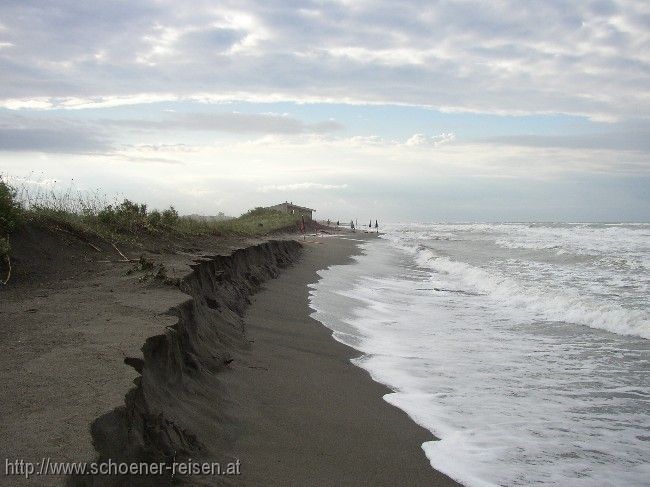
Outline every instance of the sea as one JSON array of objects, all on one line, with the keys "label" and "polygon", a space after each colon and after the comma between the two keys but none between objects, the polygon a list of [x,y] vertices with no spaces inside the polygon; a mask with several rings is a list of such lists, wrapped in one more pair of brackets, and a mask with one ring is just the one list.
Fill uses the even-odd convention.
[{"label": "sea", "polygon": [[414,445],[414,455],[421,446],[433,467],[468,486],[650,486],[650,224],[514,223],[420,223],[387,225],[378,239],[358,240],[361,252],[350,265],[334,266],[320,272],[320,280],[311,286],[310,299],[314,317],[332,330],[334,338],[360,351],[354,363],[393,391],[383,399],[401,409],[440,440]]}]

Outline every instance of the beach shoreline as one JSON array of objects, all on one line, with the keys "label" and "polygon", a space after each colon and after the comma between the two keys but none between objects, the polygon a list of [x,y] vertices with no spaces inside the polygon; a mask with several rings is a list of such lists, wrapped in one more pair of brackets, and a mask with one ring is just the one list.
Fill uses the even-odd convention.
[{"label": "beach shoreline", "polygon": [[[26,236],[21,248],[40,246],[41,254],[24,276],[17,275],[14,288],[3,289],[1,313],[6,324],[2,337],[4,389],[15,391],[2,397],[6,418],[0,431],[0,451],[8,462],[22,459],[27,462],[48,458],[58,462],[185,460],[240,463],[240,476],[155,478],[66,476],[6,477],[7,485],[153,485],[202,482],[207,485],[458,485],[431,467],[419,445],[434,438],[381,398],[390,391],[349,361],[359,353],[333,339],[330,330],[310,316],[308,285],[318,280],[318,270],[351,261],[360,239],[377,237],[360,232],[336,236],[297,238],[289,235],[275,239],[198,241],[190,253],[151,248],[146,257],[165,266],[167,283],[141,272],[125,272],[135,264],[113,262],[106,253],[98,254],[74,239],[67,241],[37,232]],[[28,260],[18,257],[16,261],[26,267]],[[136,249],[122,249],[127,255]]]},{"label": "beach shoreline", "polygon": [[384,401],[383,396],[393,391],[373,380],[368,373],[351,362],[359,352],[335,340],[330,329],[311,317],[308,285],[319,280],[318,271],[328,267],[352,262],[352,256],[360,252],[356,241],[377,236],[359,232],[344,238],[331,238],[305,243],[300,262],[287,269],[276,279],[267,283],[262,291],[255,296],[245,315],[248,339],[253,341],[249,350],[241,356],[241,364],[232,366],[231,381],[239,384],[229,388],[233,392],[231,413],[242,429],[232,446],[232,454],[241,459],[242,473],[237,485],[460,485],[432,468],[421,447],[422,443],[435,439],[432,434],[412,421],[406,413]]}]

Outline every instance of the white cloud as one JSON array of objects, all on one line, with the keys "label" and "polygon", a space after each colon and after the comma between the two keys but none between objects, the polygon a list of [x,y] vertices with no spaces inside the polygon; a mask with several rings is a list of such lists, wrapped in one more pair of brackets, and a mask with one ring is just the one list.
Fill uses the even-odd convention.
[{"label": "white cloud", "polygon": [[38,97],[34,98],[12,99],[7,99],[0,101],[0,107],[5,108],[12,110],[31,109],[37,109],[35,110],[44,109],[49,109],[53,108],[53,104],[50,98],[46,97]]},{"label": "white cloud", "polygon": [[[621,192],[628,191],[636,206],[626,214],[634,219],[647,214],[647,204],[643,205],[643,184],[650,176],[650,164],[646,154],[636,151],[522,145],[532,142],[517,140],[485,143],[456,141],[428,151],[399,140],[377,137],[341,137],[301,134],[297,135],[269,135],[246,141],[220,141],[211,145],[146,144],[130,146],[105,154],[44,154],[38,158],[28,153],[3,153],[3,172],[10,174],[23,174],[25,169],[46,172],[48,178],[64,181],[73,178],[89,189],[99,188],[110,195],[117,193],[159,208],[175,204],[182,212],[212,214],[221,211],[234,215],[252,207],[274,203],[283,193],[295,194],[304,205],[320,208],[322,216],[345,219],[366,214],[370,210],[381,218],[388,214],[415,219],[414,208],[420,208],[418,218],[432,217],[441,205],[449,205],[449,218],[470,218],[463,208],[475,207],[472,219],[509,215],[498,211],[510,205],[518,209],[527,198],[519,188],[544,188],[556,195],[551,203],[558,207],[572,197],[570,189],[554,190],[579,177],[587,184],[595,178],[605,181],[630,181],[638,186],[625,189],[615,184],[600,186],[601,200],[608,208],[621,203]],[[480,202],[485,193],[494,194],[494,200],[487,203]],[[488,206],[496,201],[498,208]],[[587,207],[582,215],[590,215]]]},{"label": "white cloud", "polygon": [[63,7],[27,0],[3,6],[2,45],[14,44],[1,50],[3,107],[26,108],[109,106],[163,99],[252,99],[412,105],[482,113],[563,113],[585,115],[597,120],[647,118],[650,108],[648,92],[650,56],[650,3],[630,0],[522,3],[515,0],[446,2],[428,6],[416,0],[400,2],[307,3],[302,10],[279,0],[264,2],[224,0],[218,7],[208,1],[184,5],[170,0],[147,0],[136,3],[72,2]]},{"label": "white cloud", "polygon": [[437,146],[435,150],[424,150],[422,145],[375,136],[361,137],[324,136],[317,134],[281,135],[264,136],[245,141],[222,142],[214,145],[195,146],[193,151],[184,146],[182,155],[176,147],[157,146],[153,150],[149,145],[128,148],[127,155],[149,157],[155,152],[155,157],[181,159],[197,174],[205,174],[245,181],[261,191],[333,190],[351,188],[350,180],[378,178],[398,181],[417,180],[430,175],[475,178],[521,178],[531,180],[544,180],[563,177],[571,173],[650,176],[650,163],[645,152],[604,147],[590,149],[579,144],[575,146],[555,142],[506,139],[495,141],[456,142]]},{"label": "white cloud", "polygon": [[[282,0],[230,0],[181,3],[170,0],[145,0],[138,2],[48,2],[23,0],[3,4],[0,43],[0,108],[22,112],[2,114],[0,134],[4,171],[45,170],[54,177],[72,176],[97,182],[111,192],[124,187],[140,198],[163,204],[176,203],[206,211],[246,209],[281,191],[310,193],[320,209],[344,193],[349,207],[360,192],[378,193],[389,202],[409,201],[410,190],[460,181],[509,181],[559,181],[579,174],[591,177],[643,179],[649,173],[647,130],[650,111],[650,3],[630,0],[604,0],[528,2],[467,0],[429,4],[418,1],[308,1],[299,8]],[[225,104],[232,101],[333,104],[326,107],[254,107],[258,114],[228,113],[229,109],[196,104]],[[482,121],[495,118],[459,117],[455,113],[487,113],[506,116],[538,115],[518,127],[512,119],[497,121],[480,137]],[[568,117],[545,117],[557,113],[586,116],[595,121],[621,122],[607,129],[578,120],[579,130]],[[374,106],[431,107],[438,111],[430,118],[422,111]],[[334,104],[365,105],[361,110],[342,109]]]},{"label": "white cloud", "polygon": [[333,119],[312,123],[306,123],[296,118],[282,114],[226,112],[219,111],[211,113],[171,113],[163,118],[154,120],[136,119],[106,120],[101,121],[104,126],[123,127],[135,130],[209,131],[235,133],[277,133],[284,134],[313,133],[317,134],[333,132],[343,129],[343,125]]},{"label": "white cloud", "polygon": [[327,54],[336,57],[347,58],[357,63],[370,64],[383,64],[389,66],[412,65],[424,65],[428,57],[430,57],[430,53],[416,49],[381,49],[375,50],[362,47],[340,47],[327,50]]},{"label": "white cloud", "polygon": [[430,146],[437,147],[443,144],[455,141],[455,135],[452,133],[444,133],[439,135],[429,137],[423,134],[415,134],[409,138],[406,142],[406,146]]},{"label": "white cloud", "polygon": [[266,185],[259,188],[259,191],[264,192],[289,192],[296,191],[319,190],[330,190],[345,189],[349,186],[346,184],[328,184],[309,182],[304,182],[300,183],[285,184],[271,185]]}]

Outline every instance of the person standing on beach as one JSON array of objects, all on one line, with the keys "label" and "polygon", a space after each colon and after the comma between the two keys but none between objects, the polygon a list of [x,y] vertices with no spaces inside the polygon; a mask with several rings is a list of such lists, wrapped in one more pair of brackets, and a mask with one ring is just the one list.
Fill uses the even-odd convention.
[{"label": "person standing on beach", "polygon": [[355,229],[354,221],[352,220],[350,224],[351,228],[352,231],[356,230]]},{"label": "person standing on beach", "polygon": [[378,222],[376,219],[375,223],[375,227],[377,234],[378,232]]}]

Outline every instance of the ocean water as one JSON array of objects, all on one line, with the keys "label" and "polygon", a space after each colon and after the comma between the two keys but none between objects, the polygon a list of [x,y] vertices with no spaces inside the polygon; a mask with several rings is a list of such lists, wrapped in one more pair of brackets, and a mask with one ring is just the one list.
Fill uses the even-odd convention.
[{"label": "ocean water", "polygon": [[399,224],[384,228],[383,238],[360,243],[363,252],[352,265],[332,267],[321,272],[321,280],[312,286],[311,301],[314,317],[333,330],[334,338],[361,351],[355,363],[394,391],[384,399],[407,412],[413,419],[441,439],[421,445],[433,467],[469,486],[650,486],[650,224]]}]

